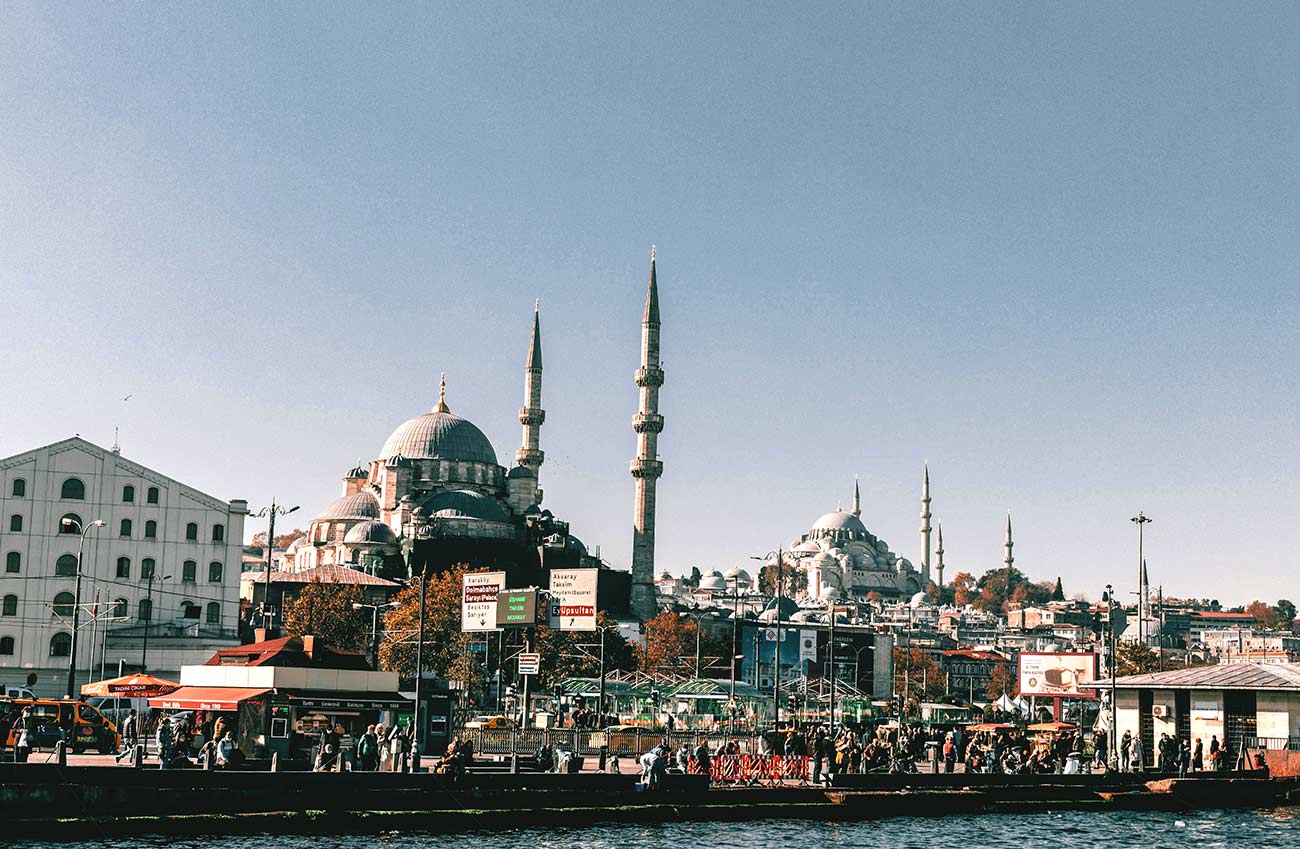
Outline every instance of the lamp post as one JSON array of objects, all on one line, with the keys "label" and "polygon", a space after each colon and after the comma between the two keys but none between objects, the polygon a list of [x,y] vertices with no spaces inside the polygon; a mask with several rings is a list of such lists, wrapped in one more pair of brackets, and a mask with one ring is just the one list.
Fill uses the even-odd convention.
[{"label": "lamp post", "polygon": [[414,730],[412,750],[411,772],[419,772],[423,738],[422,730],[422,698],[423,654],[425,631],[425,609],[428,567],[426,562],[421,563],[420,583],[415,684]]},{"label": "lamp post", "polygon": [[774,727],[780,724],[780,657],[783,640],[783,636],[781,612],[781,602],[783,595],[783,549],[779,548],[763,556],[751,556],[751,559],[767,562],[775,555],[777,570],[775,592],[774,611],[776,628],[775,632],[776,636],[773,655],[773,691],[774,713]]},{"label": "lamp post", "polygon": [[1106,585],[1107,615],[1109,635],[1110,663],[1110,708],[1109,761],[1117,764],[1117,714],[1116,691],[1117,643],[1115,625],[1115,605],[1112,585]]},{"label": "lamp post", "polygon": [[836,686],[835,663],[835,621],[838,612],[833,598],[829,605],[828,662],[828,675],[830,680],[829,699],[829,723],[832,735],[834,734],[835,722]]},{"label": "lamp post", "polygon": [[399,606],[399,602],[392,601],[382,604],[352,603],[353,610],[370,609],[372,612],[372,647],[374,668],[378,670],[379,664],[378,613],[380,609],[391,609]]},{"label": "lamp post", "polygon": [[[741,592],[739,576],[734,574],[729,580],[732,584],[734,605],[733,612],[733,637],[731,647],[732,655],[729,667],[730,687],[730,693],[728,706],[729,718],[729,734],[734,735],[734,723],[736,708],[736,700],[735,696],[737,672],[736,665],[738,659],[743,658],[739,648],[739,635],[738,626]],[[757,656],[754,661],[757,665]]]},{"label": "lamp post", "polygon": [[76,662],[78,642],[78,629],[82,572],[82,560],[86,535],[93,529],[104,526],[106,522],[102,519],[94,521],[84,528],[79,520],[64,517],[61,521],[61,527],[76,528],[80,535],[76,572],[75,592],[67,685],[67,697],[72,699],[75,695]]},{"label": "lamp post", "polygon": [[[145,628],[142,647],[141,672],[147,672],[147,651],[149,634],[152,622],[154,618],[153,614],[152,597],[152,584],[155,580],[156,566],[149,571],[147,578],[147,596],[149,617],[145,622]],[[171,575],[167,575],[157,579],[161,582],[170,579]]]},{"label": "lamp post", "polygon": [[265,563],[266,576],[262,615],[262,626],[268,630],[267,637],[270,637],[269,629],[271,578],[275,523],[277,515],[287,515],[298,510],[299,506],[288,508],[277,505],[273,497],[271,504],[250,515],[255,518],[269,518]]},{"label": "lamp post", "polygon": [[1138,515],[1131,518],[1131,522],[1137,524],[1139,532],[1138,585],[1139,589],[1138,614],[1138,640],[1140,644],[1145,642],[1143,637],[1146,600],[1146,593],[1144,559],[1144,525],[1154,521],[1139,511]]}]

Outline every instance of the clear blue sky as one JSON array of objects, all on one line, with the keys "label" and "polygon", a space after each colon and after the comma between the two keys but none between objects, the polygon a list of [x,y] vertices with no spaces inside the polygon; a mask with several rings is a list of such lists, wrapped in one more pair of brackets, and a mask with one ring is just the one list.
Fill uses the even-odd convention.
[{"label": "clear blue sky", "polygon": [[4,317],[0,456],[79,433],[106,446],[120,424],[125,455],[224,498],[302,503],[305,520],[335,495],[342,472],[375,454],[393,427],[434,404],[439,371],[448,372],[450,407],[480,425],[507,464],[518,444],[523,368],[533,299],[543,301],[546,503],[620,568],[629,563],[638,326],[651,242],[659,245],[665,369],[658,556],[662,568],[723,568],[793,539],[862,480],[866,525],[916,561],[921,462],[928,457],[951,572],[999,565],[1005,510],[1014,510],[1018,567],[1094,596],[1107,581],[1134,590],[1137,534],[1127,518],[1146,510],[1151,578],[1169,593],[1244,601],[1300,596],[1292,541],[1300,516],[1297,378],[1300,245],[1300,13],[1293,4],[721,4],[389,5],[6,3],[0,36],[0,308]]}]

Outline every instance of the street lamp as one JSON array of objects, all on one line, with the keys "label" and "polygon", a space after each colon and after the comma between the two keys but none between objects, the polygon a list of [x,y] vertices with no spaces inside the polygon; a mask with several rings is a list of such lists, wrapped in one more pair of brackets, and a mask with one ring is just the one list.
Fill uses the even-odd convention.
[{"label": "street lamp", "polygon": [[269,627],[271,578],[275,523],[277,515],[287,515],[298,510],[299,506],[287,508],[277,505],[273,497],[271,504],[250,515],[254,518],[269,518],[265,563],[266,576],[262,615],[262,626],[268,630],[267,637],[270,638]]},{"label": "street lamp", "polygon": [[[732,655],[729,667],[730,676],[730,696],[728,706],[730,720],[729,733],[734,735],[734,721],[736,709],[735,693],[737,673],[736,664],[738,659],[742,659],[744,654],[738,654],[739,638],[738,623],[739,619],[741,592],[739,573],[727,579],[732,585],[734,605],[733,614],[733,637],[731,647]],[[757,666],[758,659],[756,654],[755,662]]]},{"label": "street lamp", "polygon": [[1139,578],[1138,585],[1139,589],[1138,616],[1138,643],[1144,643],[1143,635],[1144,627],[1144,614],[1146,602],[1145,596],[1146,592],[1144,569],[1144,525],[1154,521],[1139,511],[1138,515],[1131,518],[1131,522],[1137,524],[1139,532],[1139,557],[1138,564]]},{"label": "street lamp", "polygon": [[779,726],[780,714],[780,657],[783,640],[783,633],[781,623],[781,608],[783,576],[783,549],[779,548],[762,556],[751,556],[751,559],[766,562],[775,557],[777,569],[774,607],[776,630],[776,640],[774,645],[773,662],[773,677],[774,727]]},{"label": "street lamp", "polygon": [[[147,594],[149,618],[145,622],[145,628],[142,647],[141,672],[147,672],[147,650],[149,633],[154,616],[154,612],[152,604],[152,584],[155,580],[156,566],[149,571],[147,577]],[[172,575],[166,575],[158,578],[159,582],[171,579]]]},{"label": "street lamp", "polygon": [[1109,740],[1109,763],[1117,763],[1117,714],[1116,691],[1117,644],[1115,626],[1115,605],[1112,585],[1108,584],[1106,588],[1107,615],[1110,643],[1110,717]]},{"label": "street lamp", "polygon": [[400,602],[392,601],[382,604],[352,603],[353,610],[372,609],[372,640],[373,662],[374,668],[378,670],[379,664],[378,613],[380,609],[389,609],[398,607]]},{"label": "street lamp", "polygon": [[[71,518],[62,518],[61,526],[67,528],[75,528],[80,535],[76,572],[75,592],[67,685],[67,698],[73,698],[75,694],[76,663],[78,640],[78,628],[82,572],[82,560],[86,535],[93,529],[104,526],[106,522],[102,519],[94,521],[84,528],[79,520]],[[94,646],[92,642],[92,656]]]}]

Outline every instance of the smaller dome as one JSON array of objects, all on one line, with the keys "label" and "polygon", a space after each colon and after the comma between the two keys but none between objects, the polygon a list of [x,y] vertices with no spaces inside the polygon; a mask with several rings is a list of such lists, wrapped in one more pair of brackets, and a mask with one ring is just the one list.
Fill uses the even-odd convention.
[{"label": "smaller dome", "polygon": [[744,584],[752,584],[753,580],[752,576],[745,570],[739,566],[735,566],[722,573],[723,578],[729,583],[734,582]]},{"label": "smaller dome", "polygon": [[363,491],[339,498],[329,504],[316,519],[318,520],[357,519],[377,519],[380,514],[378,500],[368,492]]},{"label": "smaller dome", "polygon": [[807,540],[795,546],[790,551],[791,554],[815,554],[821,550],[819,545],[815,541]]},{"label": "smaller dome", "polygon": [[[780,605],[781,615],[783,619],[787,619],[799,610],[798,604],[792,599],[787,596],[780,597]],[[777,602],[774,598],[765,608],[764,613],[770,612],[774,610]]]},{"label": "smaller dome", "polygon": [[364,543],[387,544],[397,544],[397,537],[389,526],[378,521],[368,521],[355,526],[348,531],[344,538],[344,542],[354,544]]},{"label": "smaller dome", "polygon": [[367,479],[369,474],[367,469],[358,461],[358,464],[348,471],[344,478],[348,479]]},{"label": "smaller dome", "polygon": [[389,467],[410,467],[412,462],[400,453],[396,453],[387,460],[386,462]]},{"label": "smaller dome", "polygon": [[515,466],[508,471],[507,476],[508,479],[534,479],[538,476],[529,468],[524,466]]},{"label": "smaller dome", "polygon": [[508,516],[494,498],[468,490],[452,490],[436,494],[425,500],[421,506],[426,510],[431,517],[445,518],[472,519],[504,523],[510,521]]},{"label": "smaller dome", "polygon": [[722,574],[715,569],[700,579],[699,588],[703,590],[722,590],[726,588],[726,582]]},{"label": "smaller dome", "polygon": [[823,598],[834,599],[839,598],[841,594],[838,588],[825,584],[821,587],[820,596]]},{"label": "smaller dome", "polygon": [[292,540],[285,550],[286,554],[294,554],[299,550],[310,545],[308,538],[304,535],[300,535],[293,540]]}]

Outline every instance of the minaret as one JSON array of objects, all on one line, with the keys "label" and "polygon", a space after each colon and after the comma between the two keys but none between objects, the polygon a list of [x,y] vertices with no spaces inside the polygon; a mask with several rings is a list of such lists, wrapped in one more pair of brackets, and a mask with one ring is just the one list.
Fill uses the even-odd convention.
[{"label": "minaret", "polygon": [[635,372],[635,382],[639,389],[639,412],[633,417],[633,428],[637,435],[637,457],[630,464],[630,471],[635,480],[634,530],[632,561],[631,613],[646,621],[654,617],[658,608],[654,582],[655,504],[657,479],[662,475],[663,465],[657,455],[657,438],[663,427],[663,418],[658,412],[659,390],[664,381],[664,373],[660,365],[660,319],[655,264],[655,251],[652,246],[650,274],[642,324],[641,367]]},{"label": "minaret", "polygon": [[920,530],[923,543],[922,574],[922,585],[927,588],[930,582],[931,566],[931,520],[932,516],[930,508],[931,500],[927,461],[924,465],[921,522]]},{"label": "minaret", "polygon": [[853,505],[852,515],[859,518],[861,514],[860,495],[858,478],[855,474]]},{"label": "minaret", "polygon": [[545,412],[541,407],[542,361],[539,311],[540,306],[538,301],[535,305],[534,319],[525,375],[525,405],[519,412],[519,420],[523,427],[522,446],[516,453],[516,465],[528,468],[537,476],[544,459],[544,453],[540,448],[540,430],[545,418]]},{"label": "minaret", "polygon": [[1014,562],[1011,514],[1008,509],[1004,547],[1005,552],[1004,559],[1004,566],[1008,568],[1012,567]]},{"label": "minaret", "polygon": [[935,551],[936,557],[936,572],[937,578],[936,582],[941,589],[944,585],[944,553],[941,521],[936,523],[937,539],[937,547]]}]

